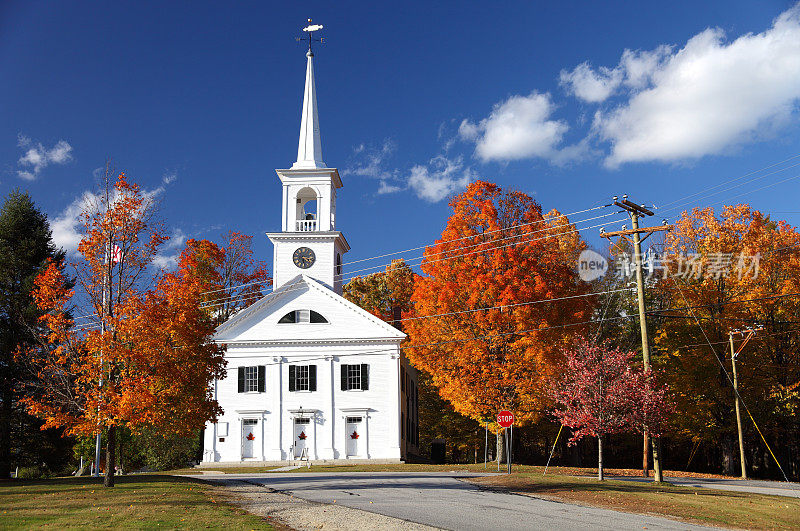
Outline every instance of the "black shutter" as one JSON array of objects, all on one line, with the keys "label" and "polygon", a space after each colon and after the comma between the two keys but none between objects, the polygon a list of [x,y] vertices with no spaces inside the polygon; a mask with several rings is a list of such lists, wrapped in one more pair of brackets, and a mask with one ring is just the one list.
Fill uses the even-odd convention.
[{"label": "black shutter", "polygon": [[290,365],[289,368],[289,391],[292,392],[296,391],[296,368],[294,365]]},{"label": "black shutter", "polygon": [[238,370],[238,390],[239,394],[244,392],[245,380],[245,368],[243,367],[239,367]]},{"label": "black shutter", "polygon": [[261,393],[265,392],[265,366],[259,366],[258,369],[258,392],[262,392]]},{"label": "black shutter", "polygon": [[317,389],[316,369],[316,365],[309,365],[309,391],[316,391]]},{"label": "black shutter", "polygon": [[400,370],[401,390],[404,394],[406,390],[405,381],[405,369],[401,365]]},{"label": "black shutter", "polygon": [[348,365],[342,363],[341,368],[341,390],[344,391],[348,390]]},{"label": "black shutter", "polygon": [[360,368],[361,376],[361,390],[369,390],[368,368],[368,364],[361,364],[361,370]]}]

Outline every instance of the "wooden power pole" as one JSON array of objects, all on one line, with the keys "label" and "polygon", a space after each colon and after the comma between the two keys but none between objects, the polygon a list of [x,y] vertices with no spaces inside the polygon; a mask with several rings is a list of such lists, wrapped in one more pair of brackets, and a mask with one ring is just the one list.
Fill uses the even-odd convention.
[{"label": "wooden power pole", "polygon": [[[738,388],[738,381],[736,365],[736,359],[749,341],[754,335],[756,331],[763,330],[763,328],[755,328],[751,329],[730,331],[729,335],[731,354],[734,393],[739,447],[742,479],[747,479],[745,452],[744,450],[742,426],[740,410],[740,404]],[[743,342],[737,351],[734,347],[734,334],[746,334]]]},{"label": "wooden power pole", "polygon": [[[638,307],[642,348],[644,371],[650,371],[650,354],[644,293],[644,283],[641,244],[648,237],[655,232],[668,231],[672,229],[672,225],[663,225],[659,227],[639,228],[639,216],[651,216],[655,214],[643,205],[638,205],[628,200],[627,195],[623,195],[622,202],[615,195],[613,204],[628,212],[632,223],[632,229],[624,229],[620,231],[608,232],[601,232],[601,236],[609,239],[618,236],[633,244],[635,256],[634,260],[636,272]],[[659,482],[663,481],[663,473],[660,460],[660,438],[652,441],[654,481]],[[643,475],[648,477],[648,446],[650,442],[650,436],[645,427],[643,439]],[[632,240],[627,237],[632,235]]]}]

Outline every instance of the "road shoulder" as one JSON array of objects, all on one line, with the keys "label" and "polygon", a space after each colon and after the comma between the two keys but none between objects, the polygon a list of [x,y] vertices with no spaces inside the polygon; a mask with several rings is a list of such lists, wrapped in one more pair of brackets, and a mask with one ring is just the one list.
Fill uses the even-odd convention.
[{"label": "road shoulder", "polygon": [[327,504],[312,502],[244,480],[214,481],[219,496],[228,503],[235,505],[246,511],[266,518],[280,529],[280,525],[299,531],[321,529],[336,531],[348,531],[354,529],[373,531],[401,530],[406,531],[429,531],[437,528],[375,513],[334,504]]}]

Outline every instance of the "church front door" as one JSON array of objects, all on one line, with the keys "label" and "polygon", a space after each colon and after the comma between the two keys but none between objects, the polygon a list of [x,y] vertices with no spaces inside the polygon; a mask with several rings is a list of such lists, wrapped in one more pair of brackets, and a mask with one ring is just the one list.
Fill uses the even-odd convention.
[{"label": "church front door", "polygon": [[254,458],[254,449],[257,430],[258,420],[254,419],[244,419],[242,422],[242,458]]},{"label": "church front door", "polygon": [[303,450],[308,447],[307,442],[312,434],[310,431],[310,419],[306,418],[296,418],[294,421],[294,441],[293,445],[294,449],[294,457],[299,458],[303,456]]},{"label": "church front door", "polygon": [[360,448],[362,443],[360,441],[362,437],[362,417],[346,417],[346,448],[348,457],[361,456]]}]

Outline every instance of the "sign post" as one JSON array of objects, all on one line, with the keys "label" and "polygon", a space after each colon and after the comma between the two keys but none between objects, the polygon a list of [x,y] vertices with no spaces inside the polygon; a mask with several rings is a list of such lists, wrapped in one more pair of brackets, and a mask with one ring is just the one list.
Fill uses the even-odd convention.
[{"label": "sign post", "polygon": [[[507,471],[509,475],[511,472],[511,453],[512,449],[511,440],[511,435],[513,435],[514,414],[510,411],[504,410],[497,414],[497,423],[504,428],[504,434],[507,433],[509,434],[505,437],[506,443]],[[506,428],[511,428],[510,433]],[[498,468],[499,466],[499,458],[498,460]]]}]

